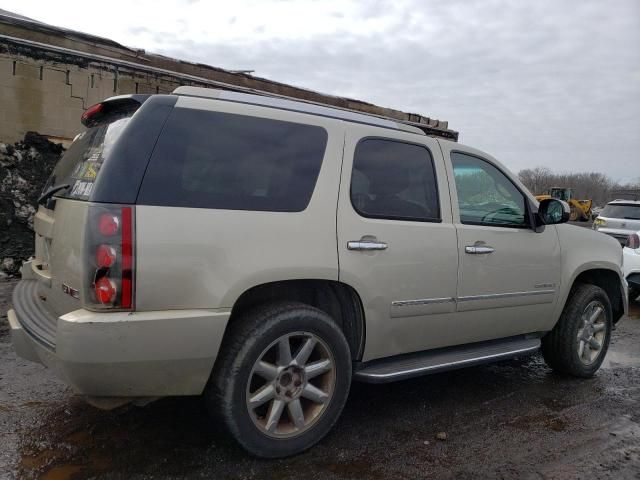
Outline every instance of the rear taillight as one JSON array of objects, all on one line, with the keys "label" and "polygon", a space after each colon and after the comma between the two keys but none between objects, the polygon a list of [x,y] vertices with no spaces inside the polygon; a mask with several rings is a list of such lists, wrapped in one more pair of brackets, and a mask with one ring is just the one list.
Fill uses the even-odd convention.
[{"label": "rear taillight", "polygon": [[110,305],[116,301],[117,293],[117,288],[114,282],[105,275],[96,281],[95,286],[95,292],[96,298],[99,303],[103,305]]},{"label": "rear taillight", "polygon": [[102,213],[99,218],[98,229],[101,235],[108,236],[112,236],[118,233],[120,225],[120,217],[117,216],[110,213]]},{"label": "rear taillight", "polygon": [[640,235],[636,233],[629,235],[625,246],[632,249],[636,249],[640,248]]},{"label": "rear taillight", "polygon": [[109,268],[115,265],[117,258],[116,248],[110,245],[101,244],[96,251],[96,263],[98,268]]},{"label": "rear taillight", "polygon": [[90,205],[87,226],[85,255],[86,261],[86,281],[85,300],[87,308],[102,309],[134,309],[134,225],[135,211],[133,206],[124,205],[118,206]]}]

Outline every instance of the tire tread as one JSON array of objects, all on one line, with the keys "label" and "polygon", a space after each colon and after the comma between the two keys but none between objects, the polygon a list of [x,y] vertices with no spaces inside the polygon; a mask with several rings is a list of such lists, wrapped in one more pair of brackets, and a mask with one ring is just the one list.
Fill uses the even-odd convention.
[{"label": "tire tread", "polygon": [[[244,312],[230,325],[223,339],[222,345],[208,385],[205,390],[205,400],[211,414],[221,420],[229,432],[243,448],[257,456],[265,458],[278,458],[298,453],[312,446],[314,442],[291,453],[284,453],[266,448],[260,448],[245,438],[233,413],[234,404],[233,393],[235,387],[234,382],[240,375],[241,369],[246,366],[244,357],[253,342],[262,335],[275,326],[283,315],[295,311],[297,315],[306,313],[330,323],[340,337],[339,348],[345,349],[349,360],[346,380],[350,386],[351,376],[351,368],[348,344],[337,324],[325,312],[309,305],[297,302],[274,302],[255,307]],[[323,426],[324,432],[317,441],[321,439],[334,425],[340,415],[336,415],[329,423]],[[349,391],[348,387],[339,407],[341,411]]]},{"label": "tire tread", "polygon": [[607,296],[603,289],[591,284],[577,284],[572,288],[560,318],[554,328],[542,340],[542,354],[545,361],[552,369],[562,373],[584,378],[591,377],[599,367],[605,354],[591,366],[586,366],[574,357],[575,339],[574,331],[576,327],[575,323],[579,320],[583,310],[588,302],[595,297],[601,297],[605,302],[606,313],[609,320],[609,327],[604,348],[606,353],[611,330],[611,306]]}]

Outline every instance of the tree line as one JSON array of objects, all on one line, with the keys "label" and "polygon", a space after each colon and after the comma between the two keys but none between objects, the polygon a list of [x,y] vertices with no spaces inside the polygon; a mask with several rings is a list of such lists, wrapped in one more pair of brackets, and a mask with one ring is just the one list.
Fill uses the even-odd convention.
[{"label": "tree line", "polygon": [[620,195],[620,191],[633,191],[640,196],[640,178],[634,182],[622,184],[614,181],[608,176],[602,173],[596,172],[568,173],[556,173],[545,167],[535,167],[535,168],[521,170],[518,174],[521,181],[534,195],[538,195],[548,193],[551,187],[562,187],[571,188],[573,197],[577,199],[592,199],[594,206],[603,206],[608,202],[616,198],[630,198]]}]

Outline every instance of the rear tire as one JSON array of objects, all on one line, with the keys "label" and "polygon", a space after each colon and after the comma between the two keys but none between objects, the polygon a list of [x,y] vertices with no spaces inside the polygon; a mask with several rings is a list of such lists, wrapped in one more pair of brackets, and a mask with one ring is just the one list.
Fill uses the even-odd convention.
[{"label": "rear tire", "polygon": [[552,368],[557,371],[578,377],[587,378],[593,376],[603,362],[609,345],[612,326],[612,312],[609,298],[601,288],[590,284],[578,284],[573,288],[558,322],[554,328],[542,340],[542,353],[546,363]]},{"label": "rear tire", "polygon": [[228,430],[237,442],[253,455],[265,458],[280,458],[300,453],[320,441],[335,424],[345,404],[351,383],[352,369],[349,346],[342,331],[330,317],[322,311],[301,303],[273,303],[250,311],[235,320],[225,338],[211,379],[205,391],[205,399],[210,409],[221,417]]}]

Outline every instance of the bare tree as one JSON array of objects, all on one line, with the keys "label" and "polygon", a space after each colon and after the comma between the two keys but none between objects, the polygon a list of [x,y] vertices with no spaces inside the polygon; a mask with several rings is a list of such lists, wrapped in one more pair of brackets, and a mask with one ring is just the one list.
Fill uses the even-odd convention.
[{"label": "bare tree", "polygon": [[571,188],[576,199],[592,199],[595,205],[602,206],[612,199],[612,192],[624,190],[637,191],[640,195],[640,180],[626,184],[622,184],[615,182],[608,176],[600,172],[556,173],[545,167],[536,167],[532,169],[524,169],[519,172],[519,177],[523,184],[535,195],[546,194],[553,187]]}]

